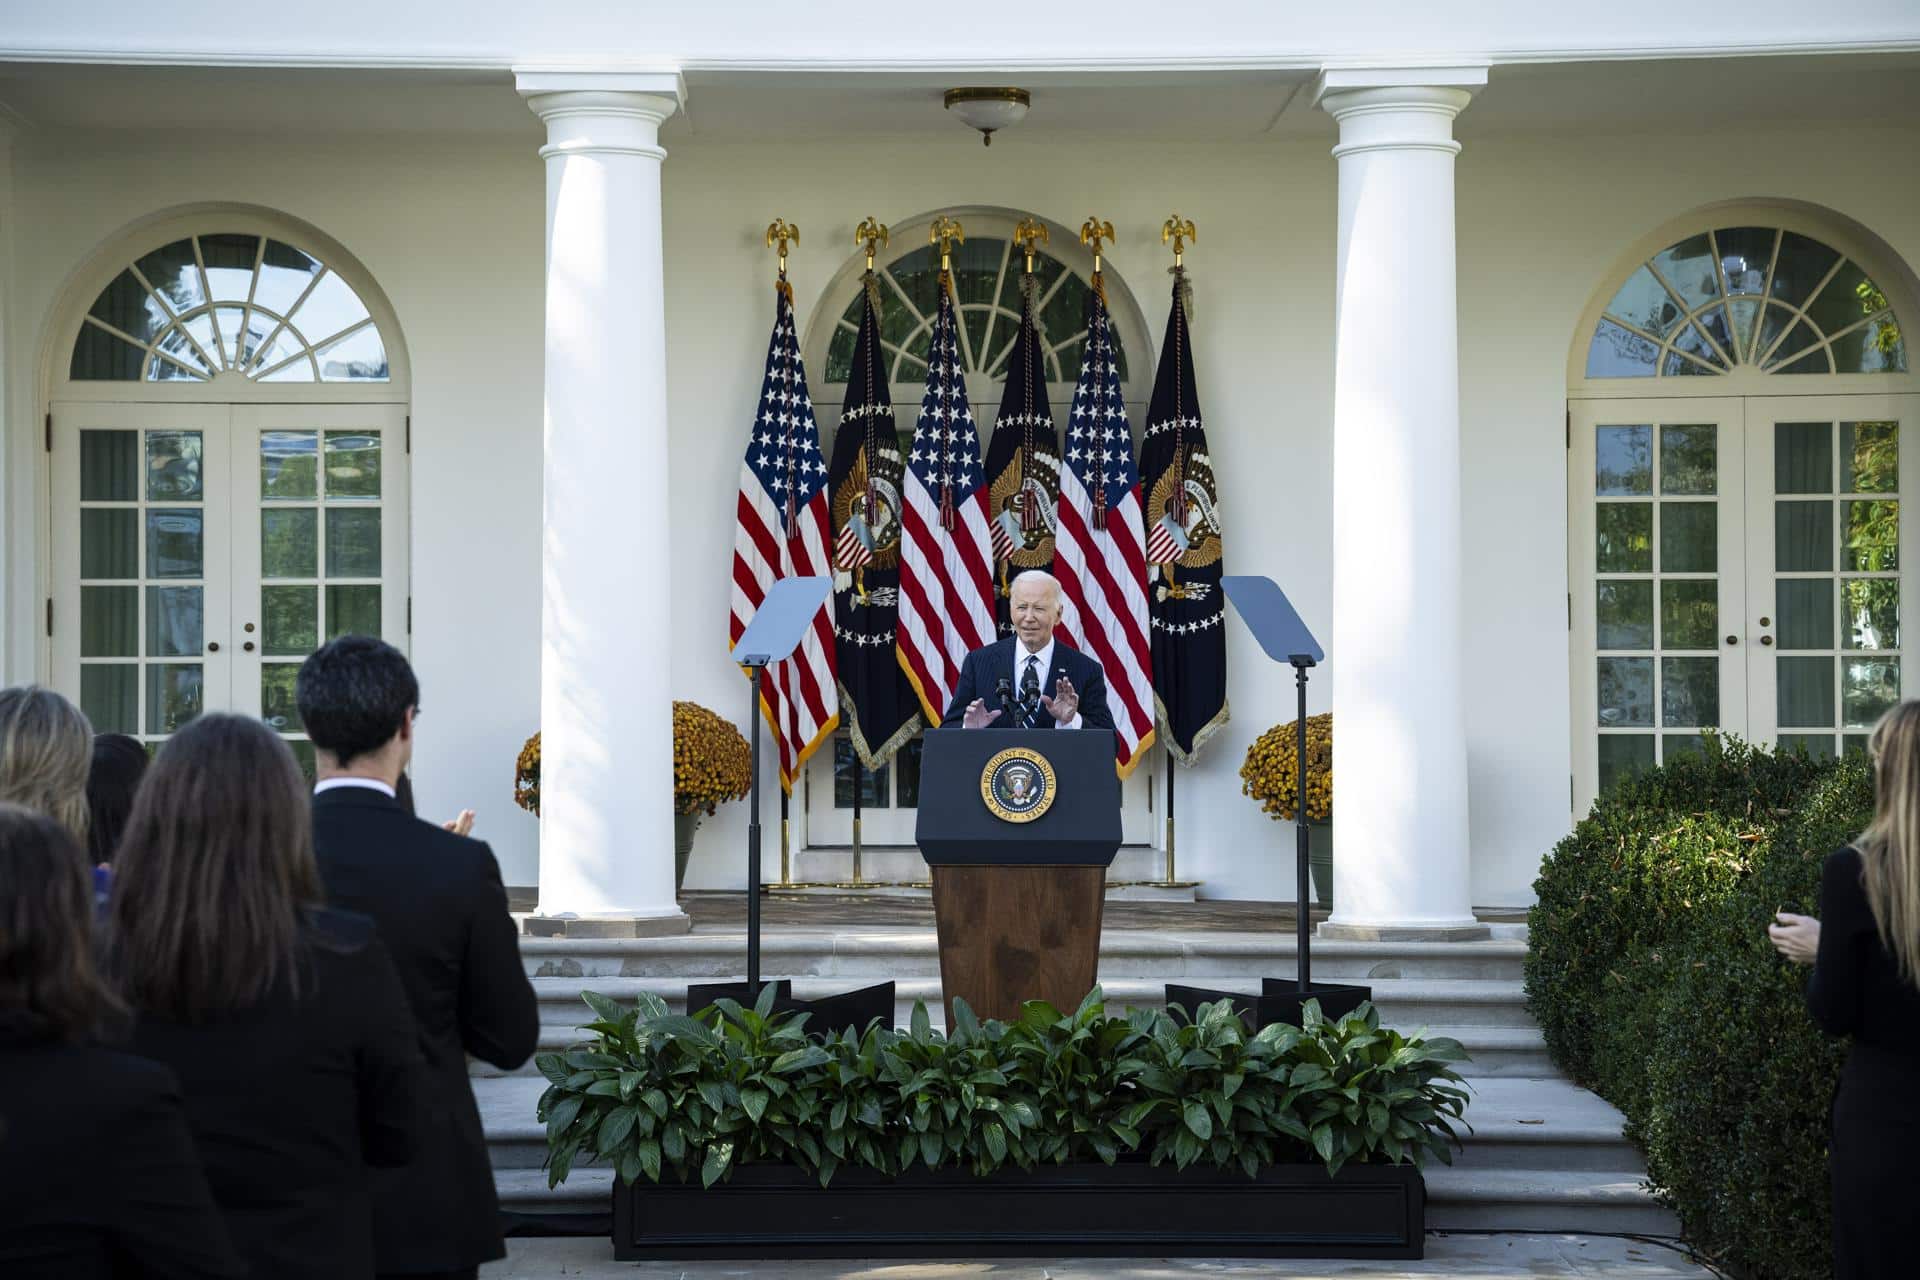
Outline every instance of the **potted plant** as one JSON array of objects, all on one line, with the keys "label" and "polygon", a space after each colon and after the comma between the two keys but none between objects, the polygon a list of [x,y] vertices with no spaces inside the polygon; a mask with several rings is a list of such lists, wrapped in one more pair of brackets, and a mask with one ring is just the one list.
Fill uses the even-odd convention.
[{"label": "potted plant", "polygon": [[[1296,821],[1298,788],[1297,721],[1290,721],[1267,730],[1249,746],[1240,773],[1243,780],[1243,793],[1260,801],[1263,810],[1276,820]],[[1331,783],[1331,714],[1321,714],[1307,719],[1308,810],[1309,858],[1315,896],[1321,905],[1331,909],[1333,902]]]},{"label": "potted plant", "polygon": [[[750,789],[752,761],[747,741],[729,721],[690,700],[673,702],[675,851],[676,892],[681,890],[694,836],[702,816],[714,814],[719,803],[744,797]],[[537,731],[523,746],[517,762],[514,797],[516,804],[538,816],[540,809],[541,736]]]},{"label": "potted plant", "polygon": [[1450,1161],[1468,1094],[1451,1064],[1466,1058],[1456,1041],[1405,1035],[1383,1026],[1371,1004],[1331,1021],[1310,1001],[1298,1022],[1249,1032],[1227,1001],[1200,1006],[1191,1022],[1154,1008],[1109,1015],[1098,987],[1071,1013],[1029,1001],[1015,1022],[981,1021],[956,1000],[951,1034],[934,1030],[921,1003],[904,1031],[874,1019],[863,1031],[812,1034],[798,1016],[772,1013],[772,987],[752,1009],[727,1000],[685,1017],[647,993],[633,1007],[587,992],[593,1041],[535,1059],[548,1084],[536,1108],[547,1135],[549,1185],[559,1185],[577,1165],[596,1161],[614,1168],[614,1257],[980,1256],[984,1253],[1420,1258],[1423,1244],[1424,1159]]}]

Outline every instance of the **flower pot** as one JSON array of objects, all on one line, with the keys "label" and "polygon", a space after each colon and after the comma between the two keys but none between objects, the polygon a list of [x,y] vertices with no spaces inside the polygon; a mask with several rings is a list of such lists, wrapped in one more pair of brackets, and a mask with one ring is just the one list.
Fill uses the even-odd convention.
[{"label": "flower pot", "polygon": [[1315,899],[1320,905],[1329,909],[1333,908],[1333,878],[1331,821],[1309,821],[1309,864]]},{"label": "flower pot", "polygon": [[675,813],[675,838],[674,842],[676,895],[683,889],[685,873],[695,836],[703,815],[697,811],[689,814]]}]

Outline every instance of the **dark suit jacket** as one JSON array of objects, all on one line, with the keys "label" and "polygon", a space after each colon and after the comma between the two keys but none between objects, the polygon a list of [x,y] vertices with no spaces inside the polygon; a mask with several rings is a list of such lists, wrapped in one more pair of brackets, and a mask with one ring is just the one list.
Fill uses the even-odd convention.
[{"label": "dark suit jacket", "polygon": [[540,1024],[534,994],[521,964],[517,934],[495,859],[486,843],[456,835],[405,813],[395,801],[369,787],[332,788],[314,796],[315,849],[328,893],[335,905],[372,916],[393,956],[416,1019],[429,1079],[421,1147],[413,1164],[375,1176],[375,1247],[382,1272],[455,1270],[505,1256],[492,1171],[468,1074],[467,1053],[509,1070],[526,1061],[536,1046]]},{"label": "dark suit jacket", "polygon": [[[965,709],[976,698],[983,699],[988,711],[1001,708],[996,685],[1002,677],[1011,681],[1013,698],[1017,699],[1019,681],[1015,674],[1017,637],[1008,637],[970,652],[964,661],[955,694],[941,722],[942,727],[961,727]],[[1113,731],[1115,725],[1109,710],[1102,668],[1096,660],[1066,645],[1056,633],[1051,669],[1043,675],[1042,695],[1053,696],[1059,675],[1064,673],[1078,693],[1082,728]],[[989,724],[989,728],[1020,728],[1014,708],[1008,707],[1001,716]],[[1059,725],[1041,708],[1039,726]]]},{"label": "dark suit jacket", "polygon": [[422,1079],[417,1037],[399,980],[370,919],[329,910],[313,912],[303,939],[298,994],[286,984],[254,1007],[192,1025],[143,1014],[129,1048],[170,1068],[182,1083],[189,1123],[213,1193],[236,1247],[257,1280],[336,1280],[373,1275],[374,1262],[368,1165],[397,1165],[412,1155]]},{"label": "dark suit jacket", "polygon": [[180,1089],[171,1072],[156,1062],[103,1048],[66,1046],[33,1041],[23,1031],[0,1026],[0,1274],[12,1280],[94,1280],[237,1277],[245,1274],[211,1194],[190,1134]]}]

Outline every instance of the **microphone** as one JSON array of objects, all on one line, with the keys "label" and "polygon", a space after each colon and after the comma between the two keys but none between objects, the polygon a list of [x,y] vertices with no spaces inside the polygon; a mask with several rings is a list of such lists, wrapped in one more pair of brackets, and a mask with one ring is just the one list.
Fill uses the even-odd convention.
[{"label": "microphone", "polygon": [[997,702],[1003,707],[1011,702],[1011,693],[1012,687],[1010,677],[1002,676],[997,679],[995,690]]}]

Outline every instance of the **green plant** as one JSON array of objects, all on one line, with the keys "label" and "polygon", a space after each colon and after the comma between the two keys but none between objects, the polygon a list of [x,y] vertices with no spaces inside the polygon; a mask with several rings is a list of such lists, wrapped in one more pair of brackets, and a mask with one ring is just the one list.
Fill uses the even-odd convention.
[{"label": "green plant", "polygon": [[1815,914],[1821,862],[1865,827],[1873,808],[1870,770],[1859,756],[1831,763],[1729,743],[1625,783],[1603,799],[1542,867],[1528,967],[1528,997],[1559,1063],[1624,1111],[1630,1136],[1643,1148],[1654,1190],[1678,1213],[1691,1242],[1753,1280],[1807,1280],[1828,1274],[1827,1108],[1845,1051],[1818,1032],[1804,1008],[1804,973],[1774,955],[1764,930],[1778,909]]},{"label": "green plant", "polygon": [[1466,1058],[1457,1041],[1408,1037],[1381,1027],[1371,1005],[1335,1022],[1309,1003],[1300,1027],[1270,1026],[1249,1037],[1228,1004],[1202,1006],[1191,1024],[1152,1009],[1109,1018],[1098,988],[1071,1015],[1032,1001],[1015,1022],[980,1021],[958,1000],[951,1036],[935,1031],[919,1004],[905,1033],[879,1025],[823,1037],[805,1032],[805,1015],[772,1015],[770,989],[753,1009],[725,1000],[691,1017],[671,1014],[657,997],[645,994],[631,1009],[590,992],[592,1043],[537,1057],[548,1084],[537,1109],[548,1133],[550,1183],[558,1185],[578,1161],[608,1161],[623,1180],[699,1177],[709,1187],[742,1162],[790,1163],[826,1184],[846,1165],[896,1175],[915,1165],[963,1167],[983,1176],[1002,1168],[1138,1156],[1183,1167],[1198,1162],[1254,1173],[1281,1160],[1319,1159],[1333,1173],[1347,1163],[1449,1160],[1468,1095],[1449,1064]]}]

